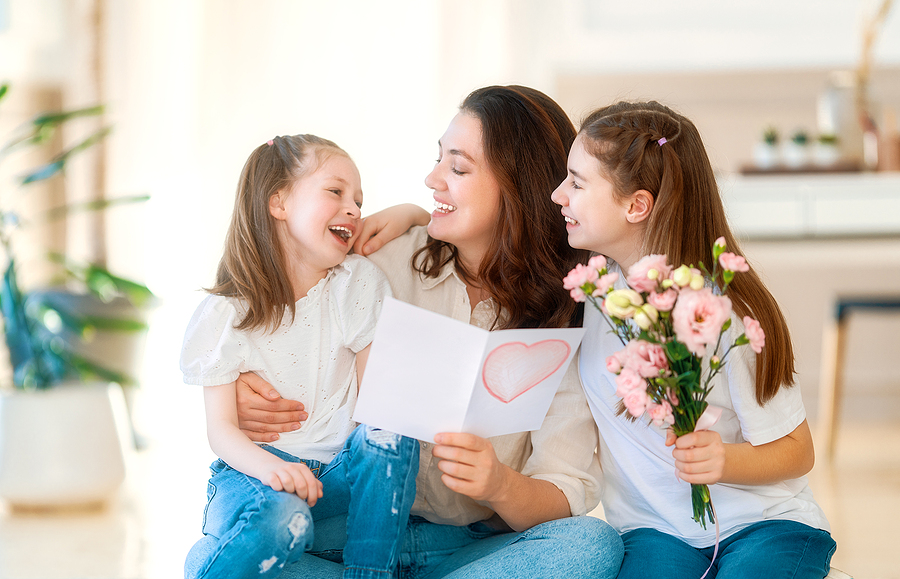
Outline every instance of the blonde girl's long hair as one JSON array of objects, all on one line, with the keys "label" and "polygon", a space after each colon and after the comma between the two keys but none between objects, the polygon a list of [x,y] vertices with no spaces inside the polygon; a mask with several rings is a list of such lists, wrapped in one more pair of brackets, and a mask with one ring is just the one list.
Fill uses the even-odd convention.
[{"label": "blonde girl's long hair", "polygon": [[[742,255],[738,241],[730,230],[714,173],[698,130],[690,120],[661,104],[652,102],[621,102],[596,110],[585,119],[580,130],[589,153],[599,160],[602,174],[612,183],[617,194],[623,201],[636,191],[645,189],[654,196],[654,205],[647,226],[642,255],[666,254],[671,264],[704,264],[711,267],[713,262],[712,245],[719,236],[725,237],[728,251]],[[767,337],[766,346],[757,358],[755,389],[757,402],[762,406],[772,398],[782,386],[794,385],[794,356],[788,327],[777,302],[751,266],[750,272],[736,275],[728,290],[738,316],[750,316],[759,321]]]},{"label": "blonde girl's long hair", "polygon": [[206,290],[211,294],[239,298],[247,309],[244,317],[235,327],[241,330],[274,330],[280,325],[286,311],[290,311],[293,320],[295,312],[295,300],[285,255],[279,239],[275,218],[270,214],[269,203],[271,197],[290,187],[301,178],[311,173],[330,156],[337,154],[349,157],[347,153],[330,140],[307,134],[288,136],[279,136],[255,149],[244,164],[237,187],[234,209],[226,237],[223,255],[218,265],[215,286]]}]

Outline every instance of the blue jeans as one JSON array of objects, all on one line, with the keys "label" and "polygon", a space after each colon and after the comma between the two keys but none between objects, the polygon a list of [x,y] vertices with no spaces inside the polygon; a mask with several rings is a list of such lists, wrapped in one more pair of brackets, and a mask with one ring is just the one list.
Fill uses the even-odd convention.
[{"label": "blue jeans", "polygon": [[[478,522],[465,526],[442,525],[429,522],[420,517],[411,516],[400,558],[400,576],[404,579],[436,579],[440,577],[505,579],[515,577],[586,579],[612,579],[616,577],[624,552],[620,536],[605,522],[590,516],[572,517],[546,522],[519,533],[495,529],[487,522]],[[302,579],[310,577],[329,579],[340,577],[341,566],[328,560],[338,560],[345,535],[342,530],[347,520],[335,517],[317,524],[316,542],[310,551],[316,557],[308,557],[285,568],[282,579]]]},{"label": "blue jeans", "polygon": [[414,498],[419,446],[418,441],[360,424],[349,437],[340,453],[327,466],[315,461],[305,461],[271,447],[262,447],[286,461],[305,462],[323,485],[323,495],[312,508],[295,494],[273,490],[256,479],[234,470],[219,459],[213,463],[203,527],[204,537],[189,552],[185,565],[185,578],[212,578],[279,577],[286,565],[306,561],[315,567],[320,560],[304,553],[313,548],[321,521],[332,519],[341,521],[345,544],[339,569],[345,578],[391,577],[396,573],[402,539]]},{"label": "blue jeans", "polygon": [[[718,577],[725,579],[823,579],[829,572],[831,559],[837,545],[829,533],[797,522],[784,520],[770,520],[754,524],[721,541],[713,567],[707,575],[707,579]],[[642,528],[624,533],[625,557],[618,579],[643,579],[649,577],[665,577],[669,579],[699,579],[710,565],[715,546],[697,549],[678,539],[653,529]]]}]

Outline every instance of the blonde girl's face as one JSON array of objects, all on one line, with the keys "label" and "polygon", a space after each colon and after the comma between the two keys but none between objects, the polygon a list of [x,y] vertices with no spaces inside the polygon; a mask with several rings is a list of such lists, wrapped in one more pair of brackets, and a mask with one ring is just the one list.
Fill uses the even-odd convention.
[{"label": "blonde girl's face", "polygon": [[339,154],[332,154],[313,171],[303,176],[287,190],[281,191],[270,199],[270,212],[281,224],[281,238],[288,260],[295,270],[299,265],[304,271],[321,272],[341,263],[352,246],[353,238],[358,232],[363,196],[359,172],[353,160]]},{"label": "blonde girl's face", "polygon": [[552,194],[551,199],[561,206],[561,212],[565,220],[569,244],[575,248],[592,250],[612,258],[620,263],[633,253],[639,250],[639,244],[634,241],[634,226],[627,219],[627,205],[617,198],[613,184],[601,174],[599,161],[585,149],[583,138],[579,133],[570,151],[567,165],[568,175]]},{"label": "blonde girl's face", "polygon": [[432,171],[425,179],[425,185],[432,189],[435,207],[427,231],[432,237],[455,245],[463,257],[478,263],[490,247],[491,238],[498,224],[501,190],[484,156],[481,121],[467,112],[461,112],[456,115],[439,141],[438,158]]}]

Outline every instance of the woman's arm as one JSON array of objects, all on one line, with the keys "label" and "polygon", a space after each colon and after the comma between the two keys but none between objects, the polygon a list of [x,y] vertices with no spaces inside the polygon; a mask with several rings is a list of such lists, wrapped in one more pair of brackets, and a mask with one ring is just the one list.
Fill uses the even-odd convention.
[{"label": "woman's arm", "polygon": [[388,242],[398,237],[415,225],[427,225],[430,220],[430,214],[422,208],[414,204],[401,204],[379,211],[364,219],[362,228],[353,245],[353,252],[365,256],[375,252]]},{"label": "woman's arm", "polygon": [[250,440],[260,442],[271,442],[279,439],[279,432],[290,432],[300,428],[300,423],[309,417],[301,402],[282,399],[278,392],[266,381],[254,373],[242,373],[235,384],[237,417],[239,428]]},{"label": "woman's arm", "polygon": [[212,450],[231,467],[247,475],[258,479],[275,490],[295,493],[312,507],[322,495],[322,485],[305,464],[288,462],[260,448],[252,442],[239,430],[237,423],[235,383],[216,386],[204,387],[204,399],[207,421],[207,433]]},{"label": "woman's arm", "polygon": [[718,482],[749,485],[760,485],[776,483],[805,475],[812,469],[815,460],[813,442],[808,424],[805,419],[795,430],[781,438],[766,444],[754,446],[747,442],[736,444],[724,444],[719,434],[713,431],[694,432],[678,438],[670,431],[667,437],[666,445],[674,445],[673,453],[679,478],[693,484],[713,484]]},{"label": "woman's arm", "polygon": [[570,516],[570,507],[565,495],[552,483],[523,475],[499,461],[489,440],[471,434],[461,433],[441,433],[436,436],[433,456],[442,459],[437,466],[443,473],[442,480],[449,489],[479,501],[486,501],[495,512],[515,531],[521,531],[547,521]]}]

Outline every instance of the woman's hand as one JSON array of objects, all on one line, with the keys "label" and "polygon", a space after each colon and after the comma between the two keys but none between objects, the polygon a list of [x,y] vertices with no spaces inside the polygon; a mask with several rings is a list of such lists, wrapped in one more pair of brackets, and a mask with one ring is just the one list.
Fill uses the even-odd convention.
[{"label": "woman's hand", "polygon": [[436,445],[433,449],[433,455],[441,459],[437,466],[443,472],[442,481],[449,489],[478,501],[502,501],[508,488],[510,468],[500,462],[489,440],[471,434],[461,433],[440,433],[435,438]]},{"label": "woman's hand", "polygon": [[319,498],[323,497],[322,484],[312,473],[306,464],[290,462],[280,460],[267,467],[260,477],[260,481],[275,490],[293,493],[305,500],[310,507],[314,506]]},{"label": "woman's hand", "polygon": [[430,220],[430,214],[419,206],[412,204],[401,204],[379,211],[364,219],[359,233],[353,244],[353,251],[357,254],[365,256],[375,252],[388,242],[400,236],[413,226],[418,225],[427,225]]},{"label": "woman's hand", "polygon": [[271,442],[279,439],[279,432],[289,432],[301,428],[300,423],[308,418],[302,403],[295,401],[282,399],[276,390],[267,382],[253,373],[241,373],[236,382],[236,397],[238,426],[247,437],[256,442]]},{"label": "woman's hand", "polygon": [[726,449],[719,433],[714,431],[696,431],[677,438],[670,429],[667,434],[666,446],[674,446],[672,453],[679,478],[691,484],[714,484],[721,481],[724,474]]}]

